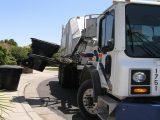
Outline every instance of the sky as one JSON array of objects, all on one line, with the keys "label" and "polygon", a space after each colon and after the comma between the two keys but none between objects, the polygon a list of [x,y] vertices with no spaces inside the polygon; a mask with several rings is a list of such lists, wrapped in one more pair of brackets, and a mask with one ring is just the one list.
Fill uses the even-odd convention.
[{"label": "sky", "polygon": [[93,13],[99,14],[103,12],[105,10],[112,4],[112,0],[1,0],[0,3],[0,40],[7,39],[13,39],[17,42],[19,46],[23,46],[31,44],[31,42],[30,38],[36,38],[50,42],[60,44],[61,38],[62,25],[66,24],[70,18],[77,16],[83,16],[87,14],[95,14]]}]

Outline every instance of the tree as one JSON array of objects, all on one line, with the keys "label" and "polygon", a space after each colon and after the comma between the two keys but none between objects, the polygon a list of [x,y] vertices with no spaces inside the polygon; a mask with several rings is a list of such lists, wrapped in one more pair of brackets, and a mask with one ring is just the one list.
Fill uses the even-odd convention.
[{"label": "tree", "polygon": [[[60,59],[60,53],[58,52],[54,54],[53,54],[52,58],[57,61],[61,60]],[[48,66],[51,66],[58,67],[59,65],[55,63],[54,65],[53,62],[48,62]]]},{"label": "tree", "polygon": [[14,40],[15,39],[3,39],[5,40],[1,40],[0,43],[0,65],[5,64],[20,64],[20,63],[22,60],[27,58],[29,56],[27,56],[30,51],[31,51],[31,47],[29,46],[21,47],[20,48],[17,44]]},{"label": "tree", "polygon": [[6,40],[1,40],[1,43],[3,43],[3,42],[14,46],[18,46],[17,42],[13,39],[4,39]]},{"label": "tree", "polygon": [[59,60],[60,58],[60,53],[58,52],[54,54],[53,54],[52,58],[56,59],[54,60]]},{"label": "tree", "polygon": [[10,52],[8,52],[6,57],[5,60],[5,64],[10,65],[16,65],[17,64],[17,60],[12,56]]},{"label": "tree", "polygon": [[3,48],[0,46],[0,65],[4,65],[6,63],[5,59],[6,61],[7,54],[7,50]]},{"label": "tree", "polygon": [[9,39],[8,43],[14,46],[18,46],[18,45],[14,39]]},{"label": "tree", "polygon": [[15,46],[11,48],[10,52],[12,56],[16,59],[18,65],[19,63],[20,65],[20,61],[21,62],[28,57],[28,53],[32,50],[31,49],[29,46],[21,47],[19,47]]}]

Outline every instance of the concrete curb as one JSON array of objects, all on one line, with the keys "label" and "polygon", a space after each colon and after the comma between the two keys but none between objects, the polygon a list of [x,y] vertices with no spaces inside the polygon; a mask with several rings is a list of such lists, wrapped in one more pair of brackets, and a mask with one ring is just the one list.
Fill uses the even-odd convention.
[{"label": "concrete curb", "polygon": [[19,87],[17,94],[19,98],[20,96],[20,99],[18,100],[20,103],[26,114],[30,119],[31,120],[43,120],[31,107],[27,101],[25,99],[25,90],[28,85],[30,85],[30,82],[27,82],[25,83]]}]

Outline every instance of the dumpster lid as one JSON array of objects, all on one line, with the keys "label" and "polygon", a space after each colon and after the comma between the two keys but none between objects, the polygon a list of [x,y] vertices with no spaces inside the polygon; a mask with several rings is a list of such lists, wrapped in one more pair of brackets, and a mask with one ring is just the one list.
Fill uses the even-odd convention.
[{"label": "dumpster lid", "polygon": [[58,48],[61,46],[59,45],[58,44],[49,42],[35,38],[31,38],[32,42],[35,41],[39,42],[50,45],[55,47],[56,46]]},{"label": "dumpster lid", "polygon": [[15,65],[0,65],[0,69],[3,68],[9,68],[12,69],[10,68],[17,69],[23,69],[23,67]]}]

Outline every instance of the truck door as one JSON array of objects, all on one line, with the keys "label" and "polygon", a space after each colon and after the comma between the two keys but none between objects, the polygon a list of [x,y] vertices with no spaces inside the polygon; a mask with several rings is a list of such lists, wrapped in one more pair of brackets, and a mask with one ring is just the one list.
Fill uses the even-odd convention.
[{"label": "truck door", "polygon": [[111,12],[107,12],[107,13],[100,21],[99,32],[100,30],[99,35],[99,47],[102,53],[103,53],[102,64],[101,66],[103,70],[102,70],[105,75],[106,80],[110,80],[109,79],[111,75],[111,73],[112,65],[111,67],[112,61],[112,52],[114,48],[114,25],[115,27],[114,23],[115,13],[113,9]]}]

